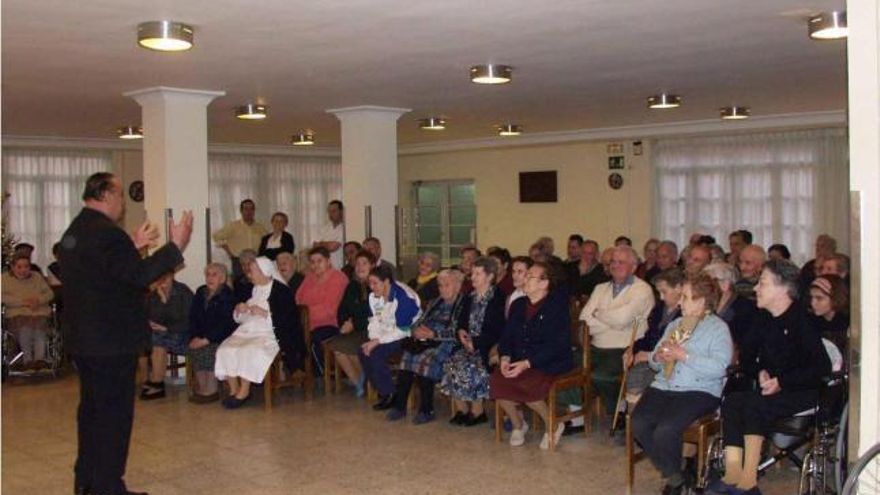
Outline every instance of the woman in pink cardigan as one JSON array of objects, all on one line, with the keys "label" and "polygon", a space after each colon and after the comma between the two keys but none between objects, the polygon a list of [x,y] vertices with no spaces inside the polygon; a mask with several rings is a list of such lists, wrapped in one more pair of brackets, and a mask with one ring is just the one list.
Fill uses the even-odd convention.
[{"label": "woman in pink cardigan", "polygon": [[316,364],[317,376],[323,376],[323,354],[321,350],[321,343],[339,334],[337,311],[349,281],[343,272],[332,267],[329,252],[325,247],[319,246],[311,249],[308,254],[310,270],[306,275],[295,296],[296,304],[308,306],[309,313],[309,326],[307,330],[311,332],[311,351],[313,360]]}]

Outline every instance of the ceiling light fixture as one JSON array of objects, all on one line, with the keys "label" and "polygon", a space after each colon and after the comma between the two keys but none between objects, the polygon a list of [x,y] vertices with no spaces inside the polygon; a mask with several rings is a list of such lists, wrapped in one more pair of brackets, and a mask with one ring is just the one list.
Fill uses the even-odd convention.
[{"label": "ceiling light fixture", "polygon": [[517,124],[505,124],[498,126],[498,135],[506,137],[511,136],[518,136],[522,134],[523,130],[522,126]]},{"label": "ceiling light fixture", "polygon": [[254,104],[250,103],[238,107],[236,111],[236,117],[243,120],[261,120],[267,118],[267,106],[259,104]]},{"label": "ceiling light fixture", "polygon": [[500,84],[509,83],[512,78],[512,67],[507,65],[487,64],[475,65],[470,68],[470,78],[473,83],[482,84]]},{"label": "ceiling light fixture", "polygon": [[131,126],[122,126],[117,129],[117,134],[120,139],[143,139],[143,130],[141,127]]},{"label": "ceiling light fixture", "polygon": [[291,137],[291,144],[295,146],[310,146],[315,143],[314,138],[314,132],[310,130],[304,130],[296,134]]},{"label": "ceiling light fixture", "polygon": [[740,106],[730,106],[728,107],[724,107],[720,109],[720,115],[723,120],[742,120],[746,119],[750,117],[750,110],[748,107]]},{"label": "ceiling light fixture", "polygon": [[447,122],[445,118],[437,117],[427,117],[429,118],[419,119],[419,125],[420,129],[425,130],[445,130]]},{"label": "ceiling light fixture", "polygon": [[172,52],[190,50],[193,45],[193,28],[189,25],[178,22],[162,20],[164,21],[154,21],[144,22],[138,25],[138,44],[142,47],[152,50],[159,51],[168,51]]},{"label": "ceiling light fixture", "polygon": [[826,12],[810,17],[808,21],[808,33],[811,39],[822,40],[834,40],[847,38],[848,34],[846,11],[833,11],[831,12]]},{"label": "ceiling light fixture", "polygon": [[680,106],[682,102],[681,96],[664,93],[648,97],[647,100],[647,107],[653,109],[665,109],[676,108]]}]

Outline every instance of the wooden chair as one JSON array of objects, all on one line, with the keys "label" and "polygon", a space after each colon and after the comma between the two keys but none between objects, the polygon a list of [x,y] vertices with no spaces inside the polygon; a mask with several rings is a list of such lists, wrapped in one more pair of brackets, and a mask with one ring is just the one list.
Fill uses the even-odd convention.
[{"label": "wooden chair", "polygon": [[341,371],[339,366],[336,362],[335,356],[331,349],[326,345],[329,340],[321,343],[324,365],[324,372],[323,376],[324,390],[325,394],[331,393],[331,385],[333,385],[332,391],[335,393],[339,393],[341,389]]},{"label": "wooden chair", "polygon": [[[570,372],[557,377],[552,385],[547,398],[549,412],[548,423],[548,432],[555,432],[558,424],[580,417],[584,417],[584,432],[587,436],[591,431],[591,417],[589,403],[592,392],[590,377],[589,344],[589,336],[587,326],[581,322],[579,326],[580,341],[585,345],[581,366],[576,368]],[[557,413],[557,401],[558,393],[573,388],[580,388],[583,407],[576,411],[570,411],[561,415]],[[495,432],[496,442],[500,442],[502,437],[504,412],[498,400],[495,406]],[[553,434],[550,434],[550,450],[554,451],[556,447]],[[537,414],[533,414],[533,426],[537,426]]]},{"label": "wooden chair", "polygon": [[[314,389],[314,369],[310,351],[306,353],[304,364],[305,371],[296,371],[283,378],[283,365],[280,354],[276,356],[267,373],[263,383],[265,408],[268,411],[272,409],[274,392],[283,388],[302,386],[306,400],[311,400]],[[311,344],[311,333],[309,329],[309,312],[306,306],[298,305],[302,327],[304,332],[305,346],[308,351]]]},{"label": "wooden chair", "polygon": [[[695,420],[683,433],[683,443],[696,444],[697,468],[697,488],[702,489],[705,485],[705,479],[707,456],[711,438],[720,433],[721,421],[717,411]],[[635,464],[647,457],[643,450],[636,453],[631,421],[631,415],[627,413],[625,437],[627,460],[627,480],[626,491],[627,495],[633,494]]]},{"label": "wooden chair", "polygon": [[[188,361],[185,355],[179,355],[168,351],[167,356],[168,363],[165,369],[170,372],[172,378],[179,378],[179,370],[182,368],[186,368]],[[181,358],[182,360],[177,359]]]}]

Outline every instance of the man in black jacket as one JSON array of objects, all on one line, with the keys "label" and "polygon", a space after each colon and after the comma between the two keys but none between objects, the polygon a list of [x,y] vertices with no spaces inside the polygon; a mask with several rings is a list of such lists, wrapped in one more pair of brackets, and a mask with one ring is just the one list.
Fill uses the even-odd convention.
[{"label": "man in black jacket", "polygon": [[78,453],[75,469],[75,494],[130,495],[123,480],[133,419],[137,354],[147,347],[150,338],[145,311],[144,298],[149,284],[183,262],[182,252],[188,244],[192,230],[192,214],[184,211],[179,223],[171,223],[170,242],[143,260],[138,251],[153,244],[158,237],[158,229],[146,222],[131,237],[117,225],[124,215],[125,203],[121,181],[110,173],[100,172],[88,178],[82,197],[86,205],[68,228],[61,240],[60,262],[64,281],[63,294],[66,305],[62,323],[67,349],[72,355],[79,374],[81,387],[78,414]]}]

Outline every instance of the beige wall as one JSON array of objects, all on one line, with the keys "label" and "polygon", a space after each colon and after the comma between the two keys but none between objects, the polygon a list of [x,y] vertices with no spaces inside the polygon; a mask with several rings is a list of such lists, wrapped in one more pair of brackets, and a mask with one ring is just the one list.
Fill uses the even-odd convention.
[{"label": "beige wall", "polygon": [[[516,254],[524,254],[535,239],[547,234],[556,240],[556,254],[565,258],[565,243],[568,235],[576,232],[598,241],[603,247],[608,245],[619,235],[629,235],[638,249],[651,234],[652,185],[649,142],[644,141],[642,156],[633,156],[631,142],[625,142],[625,170],[620,171],[625,180],[622,189],[614,190],[608,185],[607,142],[581,143],[451,152],[419,155],[404,155],[399,158],[399,197],[402,205],[407,206],[411,199],[410,191],[414,181],[473,179],[475,184],[477,209],[477,240],[480,248],[496,245],[504,246]],[[556,169],[558,176],[558,203],[519,203],[518,174],[522,171],[536,171]]]}]

